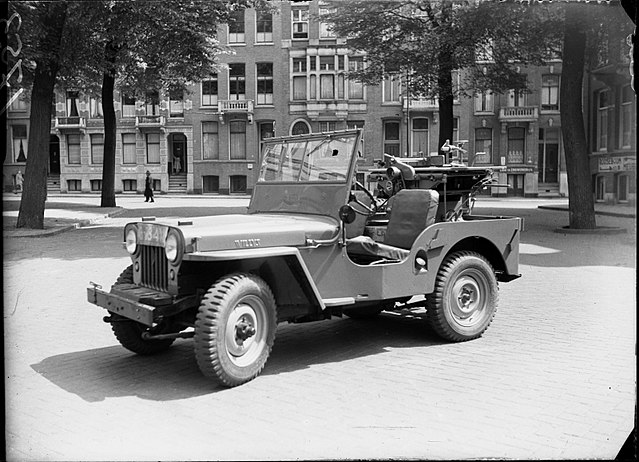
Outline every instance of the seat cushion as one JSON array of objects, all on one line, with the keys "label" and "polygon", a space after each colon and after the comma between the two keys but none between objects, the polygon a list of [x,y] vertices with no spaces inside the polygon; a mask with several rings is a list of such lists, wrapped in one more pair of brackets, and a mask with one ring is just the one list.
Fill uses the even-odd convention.
[{"label": "seat cushion", "polygon": [[410,249],[418,235],[427,227],[434,223],[436,215],[439,199],[439,195],[437,191],[429,189],[403,189],[394,196],[388,225],[384,241],[387,245],[404,249]]},{"label": "seat cushion", "polygon": [[345,240],[347,252],[351,255],[365,256],[400,261],[406,258],[410,253],[410,251],[378,242],[367,236],[360,236]]}]

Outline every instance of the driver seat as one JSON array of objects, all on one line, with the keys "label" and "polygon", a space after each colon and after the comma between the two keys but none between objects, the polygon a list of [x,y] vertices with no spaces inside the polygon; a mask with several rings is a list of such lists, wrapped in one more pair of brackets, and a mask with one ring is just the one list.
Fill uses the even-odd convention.
[{"label": "driver seat", "polygon": [[410,250],[416,238],[426,228],[435,222],[437,209],[439,201],[439,193],[431,189],[403,189],[394,196],[388,224],[383,244],[367,236],[359,236],[346,240],[347,253],[371,262],[380,259],[398,261],[405,259],[410,254]]}]

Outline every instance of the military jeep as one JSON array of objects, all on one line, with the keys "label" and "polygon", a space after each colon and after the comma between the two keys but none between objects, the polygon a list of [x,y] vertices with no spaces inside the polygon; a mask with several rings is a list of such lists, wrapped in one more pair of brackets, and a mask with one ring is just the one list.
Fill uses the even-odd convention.
[{"label": "military jeep", "polygon": [[132,260],[107,293],[94,283],[88,289],[88,301],[106,309],[114,335],[125,348],[144,356],[167,350],[177,338],[193,338],[196,359],[202,373],[227,386],[236,386],[255,378],[263,369],[273,345],[278,323],[316,321],[344,315],[354,318],[374,316],[383,311],[421,310],[434,331],[448,341],[464,341],[480,337],[494,318],[498,299],[498,282],[508,282],[518,277],[519,240],[523,222],[520,218],[471,214],[475,192],[492,185],[493,168],[468,166],[434,158],[405,159],[384,155],[383,164],[370,172],[368,186],[356,180],[356,165],[362,149],[360,130],[272,138],[265,142],[259,174],[247,213],[184,219],[143,218],[124,227],[124,245]]}]

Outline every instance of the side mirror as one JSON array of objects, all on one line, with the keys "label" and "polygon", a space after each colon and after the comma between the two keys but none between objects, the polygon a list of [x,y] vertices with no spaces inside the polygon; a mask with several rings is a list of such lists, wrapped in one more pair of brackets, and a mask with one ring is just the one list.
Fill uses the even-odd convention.
[{"label": "side mirror", "polygon": [[352,223],[355,219],[356,217],[356,213],[350,205],[346,204],[346,205],[341,206],[339,210],[339,217],[341,221],[347,224],[348,224]]}]

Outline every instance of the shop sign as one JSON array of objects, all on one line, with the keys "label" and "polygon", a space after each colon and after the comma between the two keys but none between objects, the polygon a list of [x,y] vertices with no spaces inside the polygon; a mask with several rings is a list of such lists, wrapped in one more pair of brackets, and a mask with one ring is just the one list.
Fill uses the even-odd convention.
[{"label": "shop sign", "polygon": [[507,167],[506,172],[507,173],[514,173],[518,174],[527,173],[531,173],[534,171],[533,167]]},{"label": "shop sign", "polygon": [[636,159],[633,157],[603,157],[598,159],[598,171],[601,172],[626,171],[634,171],[636,168]]}]

